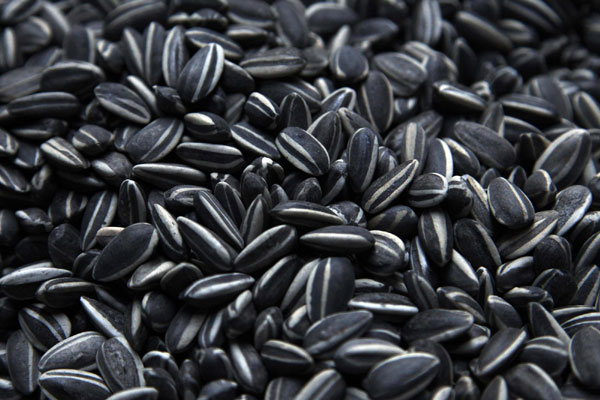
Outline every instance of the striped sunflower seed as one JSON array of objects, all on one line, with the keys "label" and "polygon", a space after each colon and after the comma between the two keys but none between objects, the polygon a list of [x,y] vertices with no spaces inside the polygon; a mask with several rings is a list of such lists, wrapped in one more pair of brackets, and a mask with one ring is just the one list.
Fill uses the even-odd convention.
[{"label": "striped sunflower seed", "polygon": [[495,132],[485,126],[471,122],[457,122],[454,128],[454,132],[457,138],[466,146],[476,154],[483,163],[491,167],[503,170],[508,168],[514,164],[516,155],[513,146],[505,139],[501,137]]},{"label": "striped sunflower seed", "polygon": [[89,372],[72,369],[56,369],[40,374],[39,383],[42,391],[48,398],[53,399],[59,398],[67,400],[73,400],[84,397],[93,400],[105,399],[110,396],[111,392],[105,384],[101,377],[96,374]]},{"label": "striped sunflower seed", "polygon": [[420,339],[427,339],[439,342],[443,342],[457,338],[466,332],[473,326],[474,320],[473,316],[468,312],[457,310],[435,309],[431,309],[419,313],[412,317],[403,327],[402,334],[405,339],[410,342]]},{"label": "striped sunflower seed", "polygon": [[369,395],[374,399],[394,398],[403,399],[408,399],[418,394],[426,388],[435,377],[440,366],[440,362],[438,358],[430,354],[419,352],[404,354],[391,357],[374,365],[369,372],[363,383],[363,384]]},{"label": "striped sunflower seed", "polygon": [[6,363],[8,368],[8,372],[15,389],[21,393],[27,395],[32,395],[38,386],[39,372],[37,367],[40,357],[39,353],[28,340],[24,332],[19,329],[10,335],[6,343]]},{"label": "striped sunflower seed", "polygon": [[542,170],[547,171],[553,182],[560,190],[574,183],[583,171],[589,157],[590,145],[590,139],[589,134],[586,130],[580,129],[571,129],[552,141],[536,161],[533,168],[534,171]]},{"label": "striped sunflower seed", "polygon": [[319,176],[324,174],[329,170],[330,164],[329,154],[323,145],[314,137],[301,128],[295,127],[284,128],[275,140],[276,145],[283,157],[299,170],[313,176]]},{"label": "striped sunflower seed", "polygon": [[493,179],[488,188],[488,199],[490,211],[495,219],[501,224],[511,229],[517,229],[525,227],[531,224],[534,218],[534,208],[527,196],[515,185],[501,177]]},{"label": "striped sunflower seed", "polygon": [[149,259],[158,243],[159,237],[154,227],[147,223],[136,223],[126,228],[113,239],[101,252],[93,268],[93,275],[94,279],[106,282],[115,280],[124,276],[131,272],[138,266]]},{"label": "striped sunflower seed", "polygon": [[233,273],[216,274],[209,277],[199,279],[187,287],[180,295],[183,300],[196,307],[207,309],[218,307],[226,304],[234,299],[242,292],[252,286],[255,280],[250,276],[242,273],[232,272]]},{"label": "striped sunflower seed", "polygon": [[413,160],[404,162],[385,174],[375,180],[368,186],[363,195],[361,204],[365,211],[369,213],[378,213],[382,211],[402,194],[402,193],[410,184],[414,178],[419,165],[418,160]]},{"label": "striped sunflower seed", "polygon": [[372,234],[367,230],[358,226],[342,225],[340,226],[332,226],[315,230],[308,233],[300,237],[300,242],[305,245],[323,251],[333,253],[342,253],[350,250],[352,253],[358,253],[370,250],[373,247],[375,240]]},{"label": "striped sunflower seed", "polygon": [[355,192],[364,192],[371,183],[375,172],[377,161],[379,144],[376,134],[371,130],[367,128],[361,128],[354,133],[350,138],[347,145],[348,171],[348,176],[349,182]]},{"label": "striped sunflower seed", "polygon": [[93,92],[103,108],[128,121],[139,124],[146,124],[150,122],[151,118],[151,113],[145,102],[132,90],[121,84],[108,82],[104,82],[96,86]]},{"label": "striped sunflower seed", "polygon": [[209,44],[195,53],[187,62],[181,71],[177,83],[177,90],[183,100],[192,103],[196,103],[209,95],[216,87],[223,72],[224,54],[224,49],[218,44]]},{"label": "striped sunflower seed", "polygon": [[[45,372],[57,369],[77,369],[87,371],[92,370],[96,368],[96,355],[99,348],[107,339],[98,332],[88,331],[74,335],[59,342],[45,352],[40,359],[38,365],[40,372]],[[76,351],[80,355],[76,358],[71,357]]]},{"label": "striped sunflower seed", "polygon": [[107,385],[113,392],[134,387],[144,386],[143,365],[141,360],[135,350],[131,348],[126,339],[122,337],[111,338],[102,343],[97,354],[97,366]]},{"label": "striped sunflower seed", "polygon": [[354,272],[352,264],[347,258],[339,257],[322,259],[311,272],[306,283],[306,303],[308,316],[311,321],[315,322],[333,313],[345,310],[348,302],[352,297],[354,290]]}]

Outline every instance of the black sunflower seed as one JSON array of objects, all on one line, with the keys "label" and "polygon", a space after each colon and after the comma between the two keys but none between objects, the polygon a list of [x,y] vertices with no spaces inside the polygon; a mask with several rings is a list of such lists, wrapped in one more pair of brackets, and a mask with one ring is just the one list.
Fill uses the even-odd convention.
[{"label": "black sunflower seed", "polygon": [[240,293],[248,288],[254,283],[254,279],[250,276],[245,274],[232,272],[232,273],[217,274],[212,276],[200,279],[194,282],[181,293],[180,297],[193,306],[210,309],[226,304],[232,300]]},{"label": "black sunflower seed", "polygon": [[107,385],[113,392],[134,387],[142,386],[144,384],[143,371],[143,364],[137,353],[130,346],[126,339],[121,337],[111,338],[102,343],[97,354],[97,366]]},{"label": "black sunflower seed", "polygon": [[458,337],[469,330],[474,322],[473,316],[467,312],[458,310],[432,309],[417,314],[407,321],[402,331],[403,337],[410,342],[420,339],[427,339],[442,342],[454,339]]},{"label": "black sunflower seed", "polygon": [[209,44],[203,47],[190,58],[181,71],[177,83],[177,90],[183,100],[188,102],[195,103],[209,95],[216,87],[223,71],[224,51],[220,45],[216,44]]},{"label": "black sunflower seed", "polygon": [[440,362],[438,358],[433,355],[421,352],[414,352],[414,353],[398,355],[389,358],[376,364],[369,372],[364,382],[364,387],[373,399],[382,399],[386,398],[412,396],[416,395],[423,391],[435,377],[440,367]]},{"label": "black sunflower seed", "polygon": [[584,169],[590,154],[590,137],[587,131],[580,129],[571,129],[552,141],[552,142],[539,157],[533,166],[534,171],[541,170],[547,171],[551,178],[553,183],[560,189],[572,184],[576,181]]},{"label": "black sunflower seed", "polygon": [[39,384],[44,394],[49,397],[60,397],[66,399],[75,399],[83,397],[95,400],[105,399],[110,396],[111,392],[100,376],[94,373],[72,369],[56,369],[41,374],[39,378]]},{"label": "black sunflower seed", "polygon": [[466,146],[476,154],[483,163],[489,166],[503,170],[513,165],[516,156],[515,151],[511,144],[506,140],[490,129],[482,125],[470,122],[459,122],[455,124],[454,131],[457,138]]},{"label": "black sunflower seed", "polygon": [[416,174],[419,163],[416,159],[404,162],[385,174],[375,180],[368,186],[363,195],[362,200],[362,206],[364,210],[370,213],[377,213],[382,211],[391,203],[400,196],[405,189],[409,186]]},{"label": "black sunflower seed", "polygon": [[319,176],[324,174],[329,170],[330,164],[329,156],[324,146],[314,137],[301,128],[295,127],[290,127],[283,130],[277,137],[275,142],[279,150],[285,159],[289,161],[293,166],[306,173],[315,176]]},{"label": "black sunflower seed", "polygon": [[105,82],[96,86],[94,93],[101,105],[109,111],[122,118],[131,122],[141,124],[147,124],[151,118],[151,114],[147,104],[133,91],[125,86],[117,83]]},{"label": "black sunflower seed", "polygon": [[527,196],[514,184],[503,178],[499,177],[492,180],[488,187],[488,199],[490,211],[496,220],[501,224],[509,228],[514,229],[522,228],[532,224],[534,217],[534,208]]}]

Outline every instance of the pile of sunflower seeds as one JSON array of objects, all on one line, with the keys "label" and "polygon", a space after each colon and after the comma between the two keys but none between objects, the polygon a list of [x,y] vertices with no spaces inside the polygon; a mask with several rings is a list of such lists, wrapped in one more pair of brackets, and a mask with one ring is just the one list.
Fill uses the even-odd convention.
[{"label": "pile of sunflower seeds", "polygon": [[600,75],[600,2],[579,0],[273,0],[0,0],[0,400],[24,399],[87,400],[268,400],[497,399],[591,399],[600,396]]}]

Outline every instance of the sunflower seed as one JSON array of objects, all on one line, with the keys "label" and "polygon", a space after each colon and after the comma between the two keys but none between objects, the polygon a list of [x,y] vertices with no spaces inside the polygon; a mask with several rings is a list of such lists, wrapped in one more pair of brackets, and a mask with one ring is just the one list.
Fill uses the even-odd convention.
[{"label": "sunflower seed", "polygon": [[107,110],[124,119],[134,123],[143,124],[149,123],[151,119],[151,114],[149,109],[145,102],[133,91],[122,84],[106,82],[96,86],[94,93],[101,105]]},{"label": "sunflower seed", "polygon": [[177,90],[184,101],[195,103],[209,95],[216,87],[223,71],[224,54],[224,50],[219,44],[208,44],[193,55],[185,65],[181,72],[177,82]]},{"label": "sunflower seed", "polygon": [[[52,370],[59,369],[77,369],[86,371],[96,369],[96,354],[101,345],[106,341],[105,337],[96,332],[88,331],[74,335],[59,342],[45,352],[39,361],[38,367],[41,373]],[[78,357],[71,357],[77,352]]]},{"label": "sunflower seed", "polygon": [[525,227],[531,224],[534,218],[534,210],[533,206],[525,194],[515,185],[503,178],[494,178],[488,187],[488,200],[491,213],[498,222],[507,227],[513,229],[517,229]]},{"label": "sunflower seed", "polygon": [[152,225],[145,223],[136,223],[126,228],[113,239],[101,252],[94,266],[93,273],[94,278],[100,281],[113,281],[128,274],[145,261],[149,259],[158,243],[158,234]]},{"label": "sunflower seed", "polygon": [[233,272],[232,273],[216,274],[209,277],[199,279],[187,287],[179,296],[192,306],[208,309],[227,304],[243,291],[249,288],[254,283],[254,279],[249,275]]},{"label": "sunflower seed", "polygon": [[15,389],[21,393],[26,395],[30,395],[37,389],[39,374],[37,367],[40,357],[38,352],[27,339],[23,331],[19,330],[12,333],[8,338],[6,345],[6,355],[8,372]]},{"label": "sunflower seed", "polygon": [[504,375],[507,384],[511,392],[518,394],[523,394],[523,387],[526,385],[536,385],[530,388],[535,388],[530,395],[541,398],[554,399],[561,399],[562,397],[558,388],[550,376],[542,369],[535,364],[527,363],[517,365],[511,369]]},{"label": "sunflower seed", "polygon": [[306,303],[308,316],[311,321],[315,322],[335,312],[344,311],[353,294],[354,288],[354,273],[352,263],[346,258],[338,257],[322,259],[318,264],[311,272],[306,284]]},{"label": "sunflower seed", "polygon": [[357,226],[345,225],[340,226],[332,226],[315,230],[300,237],[300,242],[305,245],[322,251],[336,253],[342,253],[349,250],[357,253],[366,251],[372,248],[375,240],[370,232],[363,228]]},{"label": "sunflower seed", "polygon": [[303,341],[303,346],[308,353],[314,356],[324,356],[332,351],[345,341],[353,337],[360,336],[368,328],[371,323],[373,316],[370,312],[362,310],[357,311],[351,311],[332,314],[312,324],[305,333]]},{"label": "sunflower seed", "polygon": [[73,369],[57,369],[41,374],[39,378],[39,384],[45,396],[51,399],[58,398],[69,400],[74,400],[83,396],[92,400],[106,399],[111,393],[99,375],[89,372],[81,371]]},{"label": "sunflower seed", "polygon": [[433,309],[426,310],[413,316],[405,325],[402,332],[405,339],[409,342],[419,339],[427,339],[441,342],[455,339],[470,329],[473,324],[474,320],[472,315],[464,311],[456,310]]},{"label": "sunflower seed", "polygon": [[573,129],[564,133],[554,140],[539,157],[533,166],[534,171],[541,170],[547,171],[553,182],[560,190],[574,183],[582,172],[589,157],[590,145],[590,137],[587,131],[580,129]]},{"label": "sunflower seed", "polygon": [[400,196],[405,189],[409,186],[416,174],[419,163],[417,160],[413,160],[404,162],[385,174],[375,180],[368,186],[363,195],[362,200],[362,206],[366,212],[373,213],[377,213],[382,211],[390,204]]},{"label": "sunflower seed", "polygon": [[135,351],[129,345],[125,338],[117,337],[106,340],[99,348],[97,358],[97,366],[105,381],[108,387],[114,392],[121,390],[144,385],[143,369],[143,365],[141,360]]},{"label": "sunflower seed", "polygon": [[374,365],[367,375],[363,384],[370,396],[374,399],[392,398],[407,399],[423,391],[435,377],[440,366],[440,362],[438,358],[430,354],[418,352],[408,354],[404,354],[391,357]]}]

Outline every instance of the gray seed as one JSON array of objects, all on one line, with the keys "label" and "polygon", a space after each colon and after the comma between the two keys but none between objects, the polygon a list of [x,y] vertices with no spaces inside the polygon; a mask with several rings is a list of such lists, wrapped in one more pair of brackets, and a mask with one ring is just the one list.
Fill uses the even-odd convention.
[{"label": "gray seed", "polygon": [[382,293],[374,292],[370,293],[359,294],[350,300],[348,304],[349,308],[370,311],[378,316],[383,317],[392,321],[403,320],[418,313],[418,308],[406,296],[395,293]]},{"label": "gray seed", "polygon": [[359,258],[364,269],[375,275],[382,276],[390,275],[399,270],[405,265],[406,248],[404,242],[400,238],[393,234],[385,231],[375,230],[370,230],[375,240],[372,250],[360,255]]},{"label": "gray seed", "polygon": [[232,146],[217,144],[201,143],[195,142],[193,143],[182,143],[177,146],[176,153],[180,158],[192,165],[204,169],[212,171],[233,171],[237,169],[243,164],[244,160],[243,156],[240,150]]},{"label": "gray seed", "polygon": [[60,118],[67,118],[75,116],[79,112],[80,104],[76,97],[72,94],[60,91],[49,92],[26,95],[13,100],[8,104],[7,108],[10,115],[16,118],[41,118],[45,117]]},{"label": "gray seed", "polygon": [[263,393],[268,382],[268,374],[257,350],[249,344],[236,342],[230,343],[229,353],[236,379],[243,388],[251,393]]},{"label": "gray seed", "polygon": [[418,61],[406,54],[397,52],[377,54],[373,59],[373,64],[374,68],[384,73],[390,81],[395,95],[404,97],[413,95],[420,86],[427,78],[427,73],[423,66]]},{"label": "gray seed", "polygon": [[240,149],[252,154],[259,156],[267,157],[276,160],[280,158],[280,154],[274,140],[269,136],[245,122],[242,122],[231,126],[231,134],[233,141]]},{"label": "gray seed", "polygon": [[172,88],[176,88],[179,75],[187,63],[189,58],[189,54],[185,44],[185,32],[182,26],[177,25],[170,29],[166,35],[162,52],[161,68],[163,77],[167,85]]},{"label": "gray seed", "polygon": [[381,132],[386,131],[391,124],[394,116],[393,107],[393,97],[392,86],[384,74],[378,71],[372,71],[368,76],[364,83],[362,84],[358,93],[358,104],[362,115],[375,127]]},{"label": "gray seed", "polygon": [[187,30],[185,34],[188,43],[197,48],[202,49],[211,45],[218,45],[221,47],[223,55],[227,59],[235,62],[240,60],[244,55],[242,48],[235,42],[226,36],[213,30],[204,28],[195,27]]},{"label": "gray seed", "polygon": [[264,396],[265,400],[281,400],[290,399],[294,397],[302,388],[303,384],[302,380],[298,378],[284,377],[278,377],[270,381],[266,389]]},{"label": "gray seed", "polygon": [[262,359],[267,369],[273,373],[289,376],[301,375],[311,370],[314,366],[314,362],[311,356],[302,348],[293,344],[278,340],[268,340],[262,347],[260,353]]},{"label": "gray seed", "polygon": [[26,265],[5,275],[0,278],[0,289],[6,295],[17,300],[22,300],[33,299],[37,290],[42,283],[50,279],[73,276],[71,271],[54,267],[52,263],[48,261],[41,261],[39,262]]},{"label": "gray seed", "polygon": [[443,175],[436,173],[427,173],[416,178],[412,183],[408,193],[408,204],[414,207],[425,208],[433,207],[442,203],[446,198],[448,191],[448,181]]},{"label": "gray seed", "polygon": [[568,365],[569,361],[568,347],[558,338],[551,336],[542,336],[528,341],[519,356],[518,361],[522,363],[532,363],[537,365],[543,369],[555,379],[563,372]]},{"label": "gray seed", "polygon": [[344,45],[331,52],[329,62],[329,67],[336,80],[343,82],[353,83],[363,80],[369,72],[369,68],[368,61],[364,55],[357,49],[348,45]]},{"label": "gray seed", "polygon": [[383,340],[377,339],[361,338],[359,339],[353,339],[348,341],[338,348],[334,356],[336,368],[344,373],[351,374],[355,374],[366,373],[377,363],[393,356],[405,354],[405,351],[398,346]]},{"label": "gray seed", "polygon": [[19,325],[29,342],[40,351],[44,351],[70,336],[71,332],[71,322],[65,314],[59,313],[51,313],[41,308],[34,306],[29,306],[20,310],[18,316]]}]

